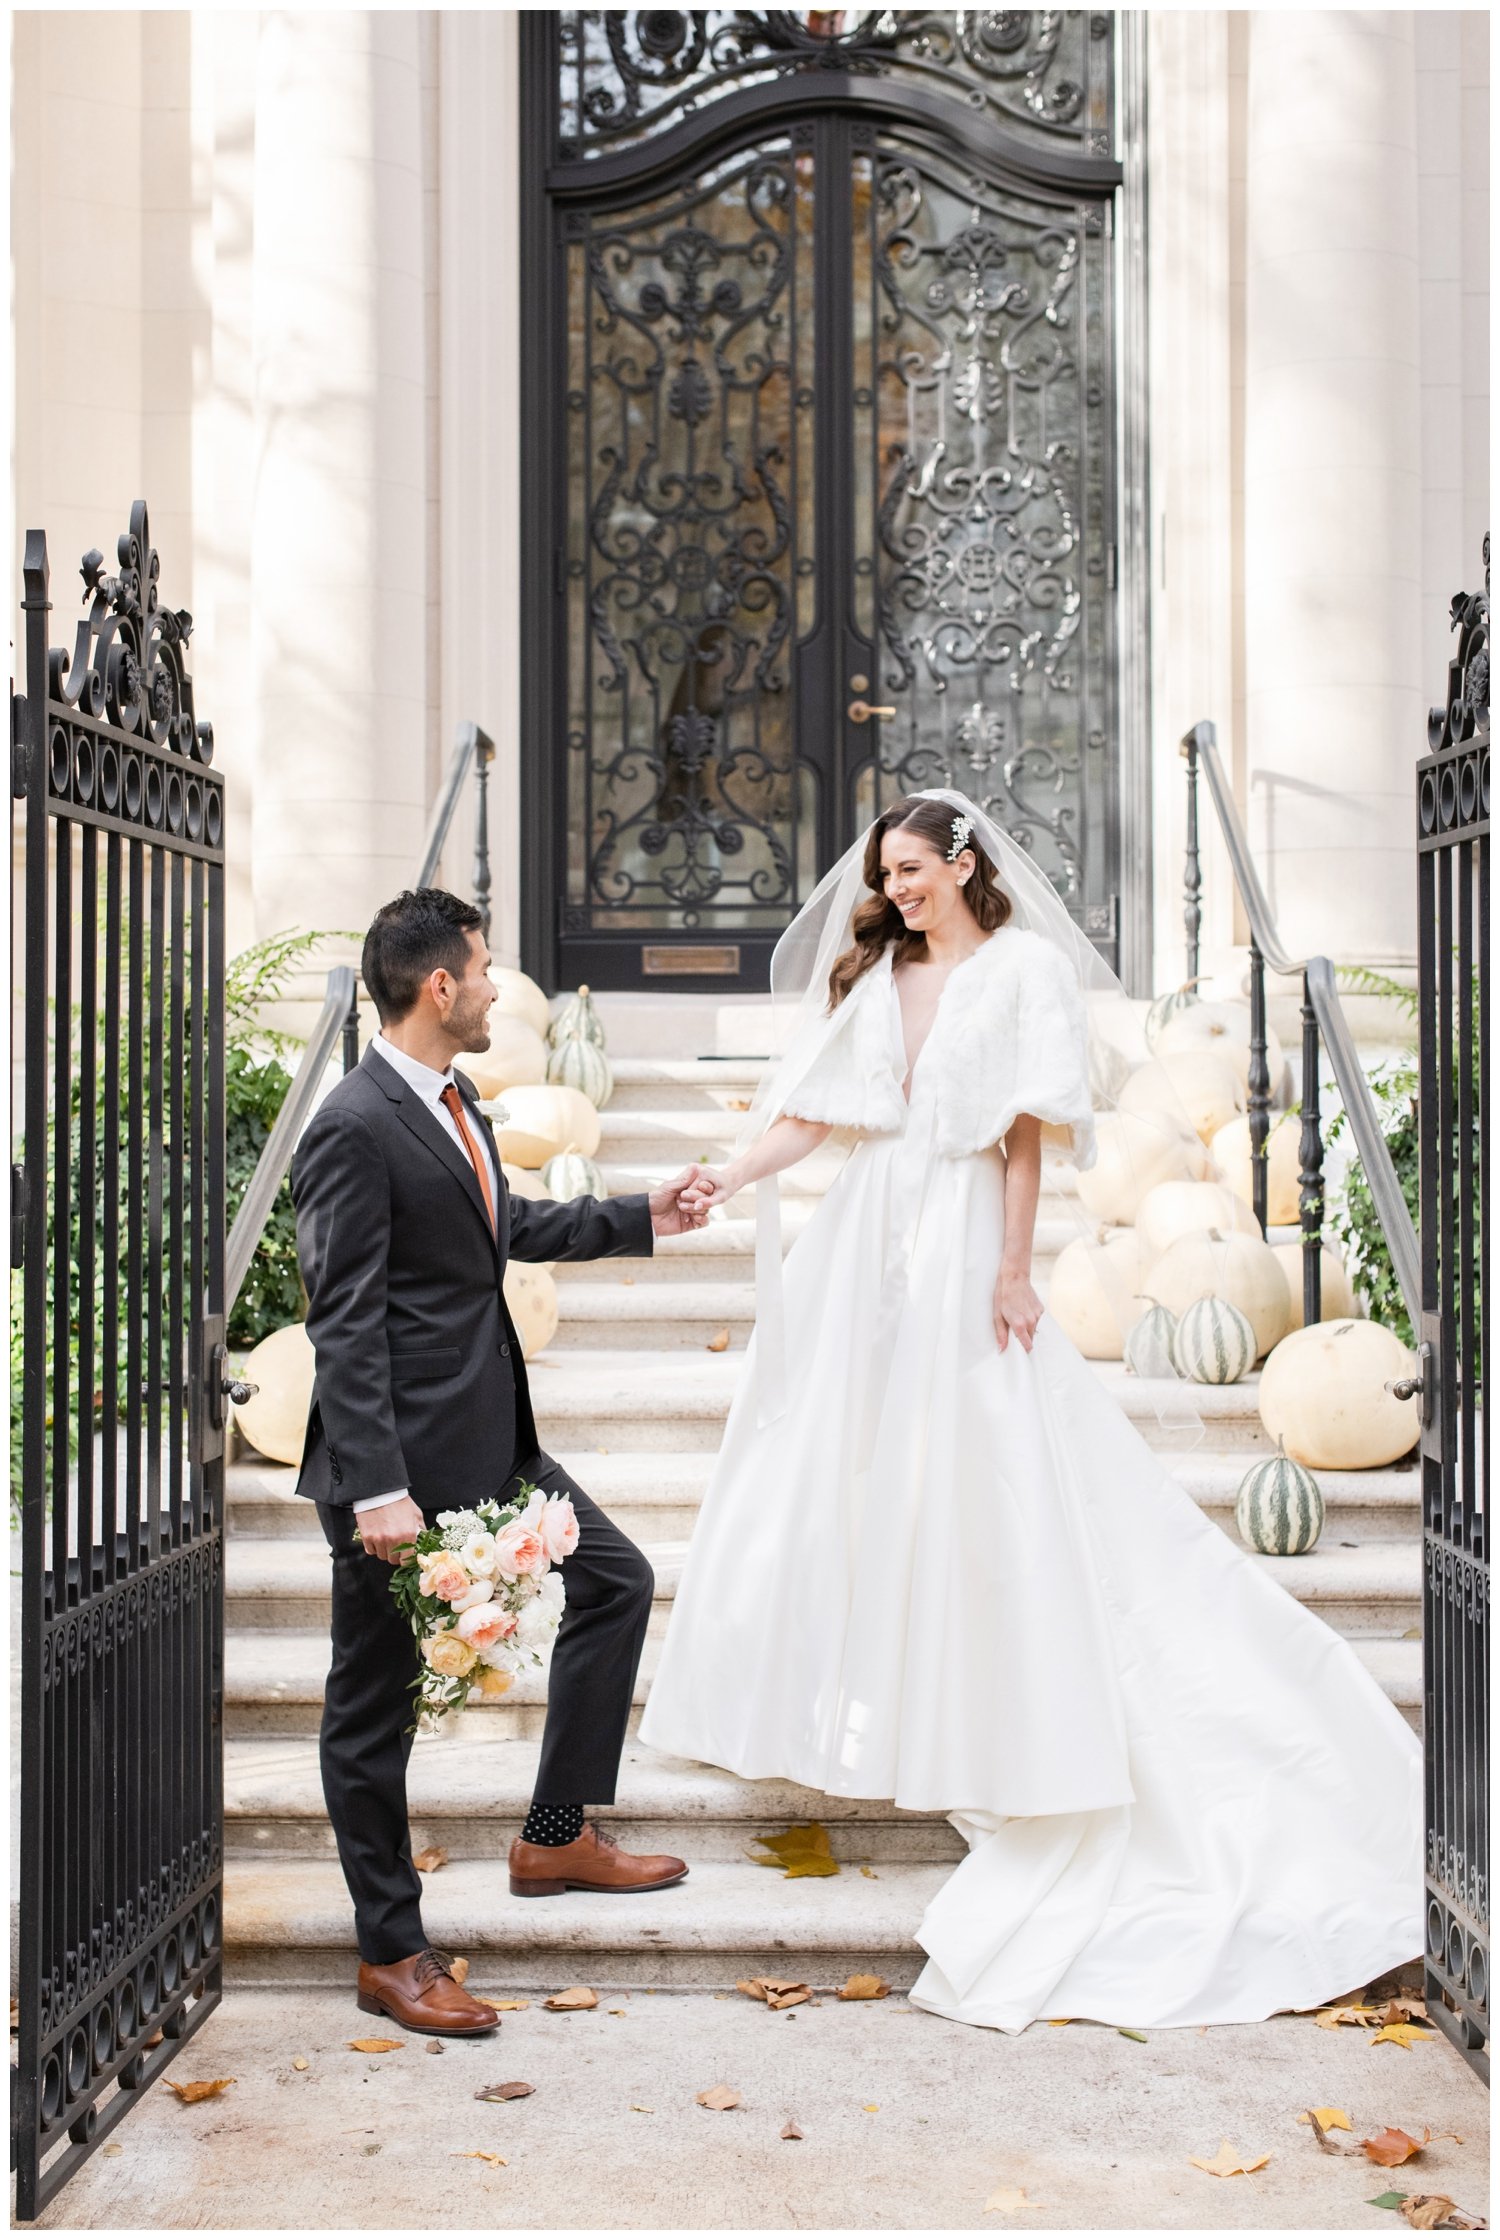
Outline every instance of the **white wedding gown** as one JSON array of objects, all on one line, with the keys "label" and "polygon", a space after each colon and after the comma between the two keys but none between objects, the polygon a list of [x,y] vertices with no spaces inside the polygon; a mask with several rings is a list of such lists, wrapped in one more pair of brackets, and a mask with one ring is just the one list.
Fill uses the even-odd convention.
[{"label": "white wedding gown", "polygon": [[[818,1792],[949,1814],[971,1847],[919,1925],[927,1961],[911,1999],[934,2013],[1012,2031],[1054,2015],[1136,2027],[1238,2022],[1331,1999],[1423,1950],[1420,1744],[1350,1647],[1264,1574],[1177,1486],[1061,1330],[1044,1315],[1032,1351],[997,1347],[990,1313],[1004,1235],[1004,1152],[939,1156],[936,1028],[916,1060],[904,1132],[863,1138],[786,1260],[784,1300],[789,1401],[780,1419],[760,1427],[754,1340],[696,1527],[640,1733],[654,1748],[753,1778],[788,1777]],[[887,965],[862,1000],[892,1006],[891,1041],[899,1047],[899,1004]]]}]

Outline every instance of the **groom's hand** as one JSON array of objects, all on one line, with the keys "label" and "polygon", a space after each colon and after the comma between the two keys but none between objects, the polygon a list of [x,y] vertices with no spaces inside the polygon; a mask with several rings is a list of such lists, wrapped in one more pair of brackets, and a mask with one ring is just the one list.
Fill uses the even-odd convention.
[{"label": "groom's hand", "polygon": [[408,1496],[363,1513],[357,1520],[361,1545],[366,1552],[394,1565],[411,1549],[425,1524],[422,1512]]},{"label": "groom's hand", "polygon": [[648,1206],[654,1233],[658,1236],[676,1235],[703,1226],[707,1219],[707,1209],[682,1200],[697,1180],[703,1170],[695,1163],[648,1196]]}]

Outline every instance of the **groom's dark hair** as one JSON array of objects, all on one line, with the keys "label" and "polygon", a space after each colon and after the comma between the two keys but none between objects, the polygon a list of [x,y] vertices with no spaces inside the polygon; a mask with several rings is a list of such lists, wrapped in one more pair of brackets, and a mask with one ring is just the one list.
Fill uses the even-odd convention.
[{"label": "groom's dark hair", "polygon": [[482,914],[475,906],[440,888],[406,890],[379,909],[364,939],[361,961],[362,979],[376,1006],[382,1024],[399,1022],[413,1010],[424,981],[436,970],[445,969],[457,979],[464,977],[469,959],[468,933],[483,928]]}]

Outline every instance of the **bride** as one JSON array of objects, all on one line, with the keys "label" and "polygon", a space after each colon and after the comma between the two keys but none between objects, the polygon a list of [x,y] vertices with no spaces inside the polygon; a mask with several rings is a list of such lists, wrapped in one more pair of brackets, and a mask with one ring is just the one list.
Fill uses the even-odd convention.
[{"label": "bride", "polygon": [[[927,1960],[911,2001],[943,2016],[1016,2032],[1043,2015],[1141,2027],[1242,2021],[1331,1999],[1422,1951],[1421,1756],[1417,1740],[1348,1645],[1271,1580],[1179,1488],[1042,1306],[1030,1275],[1045,1137],[1086,1168],[1112,1073],[1096,1027],[1121,992],[1031,859],[963,795],[938,790],[895,802],[824,881],[777,949],[772,994],[795,1005],[790,1034],[755,1098],[737,1157],[699,1180],[699,1204],[718,1206],[756,1184],[758,1325],[689,1551],[640,1734],[651,1747],[737,1773],[949,1816],[970,1847],[917,1930]],[[854,1133],[852,1153],[782,1269],[775,1178],[837,1131]]]}]

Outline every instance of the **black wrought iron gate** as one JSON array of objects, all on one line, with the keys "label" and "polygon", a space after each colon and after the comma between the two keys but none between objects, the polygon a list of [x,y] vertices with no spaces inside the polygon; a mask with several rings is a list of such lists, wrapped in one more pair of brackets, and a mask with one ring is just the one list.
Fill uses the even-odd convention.
[{"label": "black wrought iron gate", "polygon": [[25,696],[12,699],[13,791],[25,804],[24,1146],[14,1177],[12,1260],[21,1268],[24,1356],[21,1420],[22,1682],[19,2057],[13,2076],[17,2215],[34,2217],[218,2002],[221,1987],[224,1140],[224,796],[184,663],[191,616],[162,606],[145,505],[136,503],[112,574],[97,551],[83,559],[85,609],[72,650],[49,650],[49,568],[44,536],[31,531],[25,549]]},{"label": "black wrought iron gate", "polygon": [[1423,1321],[1421,1329],[1427,1925],[1426,1976],[1429,2014],[1488,2076],[1488,1456],[1486,1447],[1489,1087],[1489,831],[1488,538],[1485,592],[1453,602],[1460,639],[1444,706],[1433,711],[1428,732],[1433,752],[1418,764],[1421,1180],[1420,1215]]},{"label": "black wrought iron gate", "polygon": [[1121,851],[1115,617],[1118,554],[1113,289],[1115,15],[1097,11],[763,11],[538,10],[522,15],[525,236],[523,950],[548,985],[764,987],[770,949],[821,874],[885,801],[932,784],[957,784],[984,801],[1039,861],[1106,956],[1117,957]]}]

